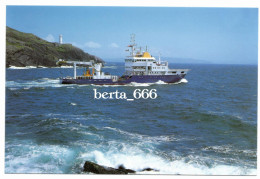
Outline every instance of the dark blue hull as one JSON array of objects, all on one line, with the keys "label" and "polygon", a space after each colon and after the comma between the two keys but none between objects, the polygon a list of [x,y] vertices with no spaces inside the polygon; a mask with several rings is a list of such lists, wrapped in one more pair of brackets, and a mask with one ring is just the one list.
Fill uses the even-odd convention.
[{"label": "dark blue hull", "polygon": [[183,78],[185,77],[185,74],[181,74],[183,75],[142,75],[124,76],[120,77],[118,81],[113,81],[110,79],[65,79],[67,78],[62,79],[62,84],[82,84],[82,85],[86,84],[105,85],[123,85],[128,84],[133,82],[138,83],[154,83],[160,81],[162,81],[166,83],[174,83],[178,82]]}]

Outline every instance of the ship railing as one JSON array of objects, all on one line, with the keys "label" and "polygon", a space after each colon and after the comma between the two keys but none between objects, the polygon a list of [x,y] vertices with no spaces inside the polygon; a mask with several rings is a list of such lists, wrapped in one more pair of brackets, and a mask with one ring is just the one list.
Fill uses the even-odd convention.
[{"label": "ship railing", "polygon": [[161,61],[159,65],[159,62],[157,62],[157,65],[163,66],[167,66],[167,61]]},{"label": "ship railing", "polygon": [[167,71],[190,71],[190,69],[170,69]]},{"label": "ship railing", "polygon": [[142,72],[147,70],[143,69],[132,69],[132,71],[139,72],[137,71],[142,71]]}]

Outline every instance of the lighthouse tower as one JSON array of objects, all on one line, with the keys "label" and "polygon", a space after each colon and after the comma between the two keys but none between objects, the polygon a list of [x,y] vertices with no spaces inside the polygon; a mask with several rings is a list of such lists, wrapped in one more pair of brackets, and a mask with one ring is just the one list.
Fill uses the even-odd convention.
[{"label": "lighthouse tower", "polygon": [[62,39],[63,41],[62,37],[62,34],[60,34],[59,37],[59,44],[62,44],[63,43]]}]

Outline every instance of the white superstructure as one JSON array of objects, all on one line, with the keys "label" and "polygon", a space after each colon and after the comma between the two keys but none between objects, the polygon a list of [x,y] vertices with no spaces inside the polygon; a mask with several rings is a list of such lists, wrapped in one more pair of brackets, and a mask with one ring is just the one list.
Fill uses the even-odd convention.
[{"label": "white superstructure", "polygon": [[[61,59],[60,58],[58,62],[56,62],[57,65],[66,64],[73,64],[74,72],[73,80],[74,79],[112,79],[114,81],[118,80],[118,76],[111,75],[107,73],[102,72],[102,63],[95,63],[92,59],[90,62],[78,61],[69,61]],[[88,68],[92,68],[92,72],[91,74],[89,69],[81,76],[77,76],[77,69],[76,71],[77,65],[81,65],[88,66]]]},{"label": "white superstructure", "polygon": [[188,70],[189,69],[170,69],[168,66],[168,62],[166,61],[161,61],[160,56],[158,61],[152,56],[150,54],[147,50],[142,52],[140,47],[138,52],[136,49],[136,46],[134,38],[134,35],[132,35],[131,40],[132,44],[127,47],[130,47],[130,56],[128,56],[125,60],[125,75],[173,75],[186,74]]}]

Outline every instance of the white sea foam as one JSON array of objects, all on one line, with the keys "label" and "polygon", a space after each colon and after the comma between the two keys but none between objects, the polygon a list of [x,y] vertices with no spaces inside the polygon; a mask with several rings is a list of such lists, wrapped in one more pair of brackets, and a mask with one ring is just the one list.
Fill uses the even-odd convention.
[{"label": "white sea foam", "polygon": [[20,89],[18,88],[9,88],[9,90],[14,91]]},{"label": "white sea foam", "polygon": [[117,69],[117,66],[103,66],[105,67],[101,67],[103,68],[116,69]]},{"label": "white sea foam", "polygon": [[149,86],[153,83],[141,83],[132,82],[126,86],[136,86],[134,87],[143,86]]},{"label": "white sea foam", "polygon": [[52,145],[37,145],[25,144],[21,146],[15,146],[14,148],[20,147],[19,148],[21,152],[22,150],[23,154],[23,155],[18,156],[10,154],[6,154],[5,171],[5,173],[64,173],[64,168],[60,167],[62,166],[66,166],[68,161],[69,162],[73,162],[73,153],[70,149],[63,147]]},{"label": "white sea foam", "polygon": [[73,66],[61,66],[58,68],[73,68]]},{"label": "white sea foam", "polygon": [[22,67],[10,66],[9,69],[27,69],[38,68],[35,66],[30,66]]},{"label": "white sea foam", "polygon": [[172,84],[174,84],[187,83],[189,83],[187,82],[189,81],[184,78],[181,79],[181,80],[175,83]]},{"label": "white sea foam", "polygon": [[[169,84],[171,83],[167,83],[163,81],[160,80],[154,83],[142,83],[132,82],[128,84],[124,85],[99,85],[91,84],[92,86],[105,87],[112,87],[123,86],[127,86],[140,87],[138,86],[143,87],[147,87],[153,85],[162,85]],[[188,83],[188,81],[187,80],[183,78],[184,79],[182,79],[178,82],[172,84]]]},{"label": "white sea foam", "polygon": [[[205,165],[198,164],[195,162],[186,163],[184,158],[177,160],[173,161],[169,159],[161,157],[152,153],[148,153],[144,152],[138,148],[125,144],[125,147],[119,151],[115,149],[111,148],[107,151],[103,152],[99,150],[90,151],[81,155],[80,157],[83,161],[90,160],[102,165],[116,168],[121,165],[125,165],[125,168],[132,169],[136,171],[141,174],[170,174],[193,175],[256,175],[256,169],[247,169],[240,167],[236,166],[224,165],[214,165],[213,167],[209,167]],[[152,168],[159,171],[152,171],[154,172],[146,171],[141,171],[145,168]]]},{"label": "white sea foam", "polygon": [[100,85],[90,84],[91,86],[98,87],[114,87],[123,86],[121,85]]},{"label": "white sea foam", "polygon": [[[174,174],[207,175],[256,175],[256,169],[247,169],[243,167],[221,164],[223,161],[207,158],[204,159],[200,156],[192,156],[182,157],[176,152],[172,151],[172,153],[174,160],[169,158],[165,158],[159,155],[155,154],[156,148],[154,148],[154,144],[159,144],[163,142],[172,142],[180,140],[189,140],[187,139],[181,139],[172,135],[166,136],[148,136],[135,133],[126,132],[116,128],[110,127],[103,127],[106,129],[118,132],[120,135],[124,135],[128,138],[135,141],[134,145],[123,143],[119,143],[115,141],[109,141],[109,150],[105,151],[95,150],[87,154],[83,154],[84,159],[88,158],[88,159],[98,163],[99,164],[112,167],[117,167],[122,164],[127,168],[132,169],[138,171],[143,174],[153,174],[157,173],[162,174]],[[203,150],[213,150],[218,151],[223,153],[234,152],[229,146],[212,146]],[[148,167],[159,170],[159,172],[148,172],[150,171],[141,172],[141,170]],[[202,160],[212,160],[213,164],[212,167],[208,167]],[[254,151],[247,151],[242,151],[251,155]],[[146,151],[150,148],[149,152]],[[241,152],[240,150],[235,152]]]},{"label": "white sea foam", "polygon": [[232,155],[239,154],[243,153],[251,156],[256,157],[256,151],[252,150],[243,150],[235,148],[230,145],[223,145],[219,146],[210,146],[203,148],[203,150],[208,151],[212,151],[220,153],[229,154],[234,154]]},{"label": "white sea foam", "polygon": [[184,83],[188,83],[188,80],[184,78],[180,80],[182,81],[180,82]]},{"label": "white sea foam", "polygon": [[180,138],[173,136],[175,135],[164,135],[156,136],[150,137],[152,136],[143,135],[135,133],[132,133],[115,128],[111,127],[104,127],[102,128],[112,130],[121,134],[121,135],[125,135],[135,140],[138,140],[142,142],[143,143],[158,144],[162,142],[169,142],[183,140],[193,140],[191,139]]},{"label": "white sea foam", "polygon": [[73,68],[73,66],[59,66],[57,67],[50,67],[53,68]]},{"label": "white sea foam", "polygon": [[49,67],[42,66],[38,66],[38,68],[47,68]]},{"label": "white sea foam", "polygon": [[6,87],[13,88],[19,88],[28,89],[32,87],[43,87],[41,88],[48,87],[60,87],[65,86],[61,84],[59,79],[53,79],[45,78],[41,78],[43,79],[28,81],[20,82],[10,81],[6,81]]},{"label": "white sea foam", "polygon": [[155,82],[155,84],[160,84],[158,85],[163,84],[169,84],[164,82],[164,81],[159,80],[158,82]]},{"label": "white sea foam", "polygon": [[[209,167],[198,162],[196,160],[201,159],[201,156],[188,156],[189,160],[187,163],[186,157],[179,156],[171,157],[167,157],[155,149],[146,146],[144,143],[146,139],[139,146],[128,142],[116,141],[111,140],[107,141],[101,140],[105,143],[89,143],[85,140],[79,141],[70,144],[79,147],[80,145],[81,151],[75,150],[71,147],[68,147],[56,145],[40,145],[30,142],[21,142],[24,144],[10,143],[6,144],[7,151],[5,158],[5,173],[61,173],[72,172],[70,169],[76,166],[80,170],[83,166],[85,161],[92,161],[105,166],[117,168],[118,166],[123,165],[127,168],[135,170],[140,174],[170,174],[193,175],[256,175],[256,169],[252,169],[244,167],[219,164],[214,161],[213,166]],[[83,134],[86,135],[99,138],[100,135],[87,132]],[[142,171],[143,169],[148,167],[159,171]],[[78,130],[78,128],[72,127],[71,131]],[[80,162],[80,166],[75,165],[75,162]],[[178,153],[173,153],[173,155],[178,155]],[[22,152],[21,154],[17,155],[18,152]],[[14,153],[10,153],[10,151],[14,151]]]}]

